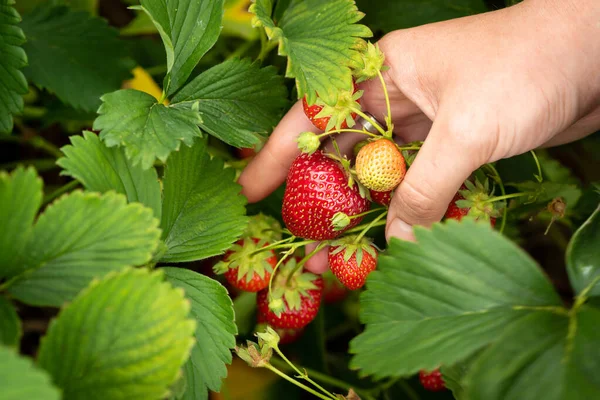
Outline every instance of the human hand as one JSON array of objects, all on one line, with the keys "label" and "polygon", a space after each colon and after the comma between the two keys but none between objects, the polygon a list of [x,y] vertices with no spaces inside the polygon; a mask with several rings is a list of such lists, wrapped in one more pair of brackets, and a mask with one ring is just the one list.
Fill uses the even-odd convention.
[{"label": "human hand", "polygon": [[[472,172],[484,164],[523,153],[538,147],[562,144],[582,137],[600,128],[600,43],[600,4],[592,0],[571,1],[531,0],[503,10],[390,33],[380,40],[379,47],[384,52],[389,68],[384,74],[391,104],[391,115],[397,137],[404,142],[424,140],[423,146],[394,195],[388,214],[386,236],[412,240],[412,225],[427,225],[440,220],[453,196]],[[284,181],[289,167],[299,152],[295,138],[303,131],[316,130],[304,115],[298,102],[281,121],[265,146],[239,178],[244,193],[251,202],[261,200]],[[362,84],[362,108],[384,122],[386,103],[379,81],[372,80]],[[343,134],[336,138],[342,152],[350,152],[354,144],[364,138],[359,135]],[[321,273],[327,268],[326,253],[320,252],[307,263],[307,268]]]}]

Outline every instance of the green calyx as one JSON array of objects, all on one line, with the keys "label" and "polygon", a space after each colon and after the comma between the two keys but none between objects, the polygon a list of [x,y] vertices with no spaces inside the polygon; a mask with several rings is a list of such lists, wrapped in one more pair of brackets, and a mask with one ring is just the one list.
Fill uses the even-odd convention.
[{"label": "green calyx", "polygon": [[220,261],[213,267],[213,271],[218,274],[224,274],[227,270],[237,268],[237,280],[240,281],[244,278],[246,282],[250,282],[256,273],[260,278],[264,278],[266,273],[273,273],[273,267],[268,260],[275,255],[272,250],[267,250],[260,252],[255,252],[267,244],[266,240],[259,240],[255,243],[255,238],[247,237],[242,239],[242,244],[236,243],[230,248],[230,254],[224,260]]},{"label": "green calyx", "polygon": [[352,256],[356,254],[356,262],[357,266],[361,266],[365,252],[373,258],[377,258],[377,251],[371,239],[362,237],[359,241],[356,241],[358,235],[350,235],[334,241],[331,244],[331,254],[335,255],[343,253],[343,259],[345,263],[348,263]]},{"label": "green calyx", "polygon": [[337,212],[332,218],[331,222],[333,227],[335,231],[343,230],[345,228],[349,225],[351,221],[350,217],[346,214],[342,212]]},{"label": "green calyx", "polygon": [[355,92],[349,91],[343,91],[339,93],[337,103],[332,106],[327,104],[320,99],[317,99],[316,104],[323,107],[321,111],[314,118],[330,118],[325,130],[328,131],[335,129],[341,129],[342,124],[345,122],[349,128],[356,124],[352,115],[354,110],[362,108],[358,102],[363,93],[362,89]]},{"label": "green calyx", "polygon": [[297,264],[296,259],[292,257],[284,264],[280,268],[278,273],[274,278],[272,289],[270,293],[269,306],[270,310],[279,316],[286,308],[290,310],[301,310],[302,298],[311,296],[307,292],[318,288],[314,282],[318,277],[317,275],[307,272],[300,269],[294,272],[294,270]]},{"label": "green calyx", "polygon": [[353,74],[357,83],[359,83],[377,77],[378,73],[386,68],[383,64],[385,60],[385,56],[379,48],[378,44],[373,44],[369,41],[366,46],[362,50],[358,58],[355,59],[353,64]]},{"label": "green calyx", "polygon": [[456,205],[460,208],[468,208],[469,210],[468,216],[477,219],[482,219],[486,220],[492,217],[496,218],[500,216],[500,210],[505,206],[504,202],[494,202],[489,200],[492,199],[492,191],[489,186],[489,182],[487,179],[482,183],[477,178],[474,182],[468,180],[464,182],[467,189],[465,190],[460,190],[459,194],[465,199],[456,201]]},{"label": "green calyx", "polygon": [[269,364],[270,360],[272,356],[272,347],[268,346],[263,343],[258,344],[247,340],[247,347],[240,346],[236,346],[235,350],[236,354],[250,366],[256,368],[264,367]]},{"label": "green calyx", "polygon": [[280,223],[273,217],[260,213],[250,217],[250,220],[246,229],[242,237],[248,237],[261,239],[269,243],[275,242],[281,240],[282,235],[281,234],[282,229]]},{"label": "green calyx", "polygon": [[315,133],[307,131],[308,132],[303,132],[299,135],[297,139],[298,147],[303,153],[312,154],[317,151],[320,146],[320,141],[318,137]]}]

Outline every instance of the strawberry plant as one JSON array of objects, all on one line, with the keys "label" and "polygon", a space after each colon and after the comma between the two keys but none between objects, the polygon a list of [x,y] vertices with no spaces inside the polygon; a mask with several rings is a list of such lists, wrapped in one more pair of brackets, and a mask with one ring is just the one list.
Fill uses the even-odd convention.
[{"label": "strawberry plant", "polygon": [[[384,237],[388,210],[424,143],[396,141],[395,108],[386,83],[386,56],[376,43],[386,32],[511,6],[515,1],[224,0],[0,1],[0,210],[0,399],[266,399],[277,398],[364,399],[592,399],[600,397],[600,330],[600,180],[597,156],[600,146],[598,133],[571,144],[526,153],[481,166],[464,183],[450,203],[442,222],[414,229],[415,243]],[[265,199],[249,205],[237,179],[296,100],[305,125],[289,135],[296,148],[284,183]],[[371,116],[363,95],[375,86],[383,92],[383,116]],[[327,258],[328,272],[318,271],[310,263]],[[356,145],[344,143],[345,134],[359,137]]]}]

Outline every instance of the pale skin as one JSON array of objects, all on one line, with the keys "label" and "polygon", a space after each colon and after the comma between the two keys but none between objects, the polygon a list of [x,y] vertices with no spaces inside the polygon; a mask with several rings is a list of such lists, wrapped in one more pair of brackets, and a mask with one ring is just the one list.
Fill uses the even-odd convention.
[{"label": "pale skin", "polygon": [[[389,92],[395,135],[402,142],[425,141],[420,152],[395,193],[388,213],[386,236],[414,241],[413,225],[428,226],[441,219],[450,201],[464,180],[481,165],[517,155],[539,147],[560,145],[579,139],[600,129],[600,2],[596,0],[529,0],[512,7],[474,16],[389,33],[378,42],[389,67],[384,76]],[[303,114],[302,105],[298,101],[279,123],[265,146],[243,172],[239,180],[249,201],[256,202],[267,196],[285,180],[290,165],[299,153],[295,137],[303,131],[318,132]],[[362,108],[384,122],[386,107],[380,82],[376,79],[362,84]],[[327,270],[327,254],[321,250],[305,266],[317,274]],[[336,138],[343,152],[350,152],[361,135],[345,133]]]}]

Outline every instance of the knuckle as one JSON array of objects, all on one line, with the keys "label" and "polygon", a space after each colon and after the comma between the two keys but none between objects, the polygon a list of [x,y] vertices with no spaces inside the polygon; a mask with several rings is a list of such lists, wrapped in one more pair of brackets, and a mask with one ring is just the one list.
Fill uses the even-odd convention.
[{"label": "knuckle", "polygon": [[424,224],[434,222],[442,218],[444,210],[437,207],[437,202],[433,193],[424,189],[426,186],[413,184],[409,181],[404,181],[400,186],[397,195],[393,196],[393,207],[397,210],[396,213],[405,221],[410,224]]}]

